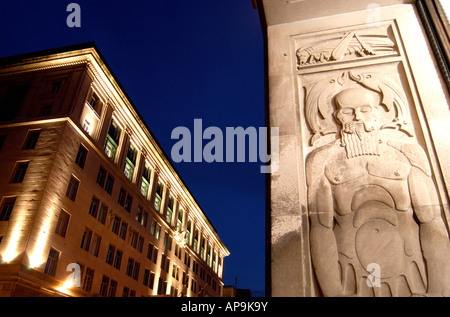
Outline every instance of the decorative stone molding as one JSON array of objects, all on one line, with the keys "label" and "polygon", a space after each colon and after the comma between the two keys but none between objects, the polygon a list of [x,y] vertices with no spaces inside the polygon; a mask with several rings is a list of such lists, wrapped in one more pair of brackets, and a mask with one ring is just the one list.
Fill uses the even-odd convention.
[{"label": "decorative stone molding", "polygon": [[335,62],[339,62],[376,56],[393,56],[398,55],[398,53],[392,31],[392,25],[391,24],[359,30],[352,30],[335,33],[311,36],[299,39],[299,46],[296,50],[297,65],[297,69],[314,65]]}]

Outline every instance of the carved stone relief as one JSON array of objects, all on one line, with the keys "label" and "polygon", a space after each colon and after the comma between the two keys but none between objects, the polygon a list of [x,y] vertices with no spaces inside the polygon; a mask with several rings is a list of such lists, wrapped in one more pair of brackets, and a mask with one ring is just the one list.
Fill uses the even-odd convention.
[{"label": "carved stone relief", "polygon": [[392,31],[393,26],[389,24],[362,30],[352,30],[329,34],[325,34],[320,36],[316,35],[304,38],[298,40],[298,49],[296,49],[297,65],[297,69],[324,63],[345,61],[367,57],[389,56],[398,55],[397,49]]},{"label": "carved stone relief", "polygon": [[[310,145],[326,134],[336,133],[336,141],[317,147],[306,157],[306,171],[310,228],[310,244],[313,267],[322,293],[327,296],[450,296],[450,246],[447,230],[441,215],[441,208],[426,153],[413,136],[413,130],[409,121],[408,105],[403,91],[390,74],[343,71],[340,76],[325,78],[306,87],[305,110],[306,121],[312,133]],[[390,134],[381,133],[389,128]]]}]

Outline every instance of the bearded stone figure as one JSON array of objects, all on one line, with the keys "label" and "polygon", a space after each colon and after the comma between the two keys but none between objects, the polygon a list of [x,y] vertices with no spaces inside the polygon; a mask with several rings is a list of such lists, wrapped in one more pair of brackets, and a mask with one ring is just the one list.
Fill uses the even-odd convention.
[{"label": "bearded stone figure", "polygon": [[378,92],[359,85],[338,92],[333,99],[335,108],[334,117],[340,128],[340,138],[311,152],[306,161],[309,212],[311,225],[310,230],[311,252],[314,270],[322,293],[326,296],[450,296],[450,248],[447,230],[441,215],[441,208],[427,156],[418,143],[406,143],[380,133],[380,112],[384,111],[380,101],[383,96]]}]

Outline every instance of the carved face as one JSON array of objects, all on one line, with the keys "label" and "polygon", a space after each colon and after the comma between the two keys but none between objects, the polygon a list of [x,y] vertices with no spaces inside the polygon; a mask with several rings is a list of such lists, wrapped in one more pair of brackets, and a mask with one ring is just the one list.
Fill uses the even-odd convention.
[{"label": "carved face", "polygon": [[358,157],[362,155],[379,155],[379,149],[378,145],[380,140],[378,134],[378,129],[377,122],[379,113],[376,106],[378,103],[378,97],[376,93],[361,87],[356,88],[350,88],[343,91],[336,95],[335,99],[337,107],[335,114],[336,119],[342,124],[341,137],[341,145],[346,148],[348,158]]},{"label": "carved face", "polygon": [[353,133],[356,127],[363,125],[367,133],[367,129],[371,130],[375,122],[378,118],[378,112],[375,106],[376,104],[376,93],[366,89],[357,87],[359,88],[350,88],[343,91],[336,95],[335,99],[337,108],[335,115],[336,119],[341,123],[345,132],[349,133]]}]

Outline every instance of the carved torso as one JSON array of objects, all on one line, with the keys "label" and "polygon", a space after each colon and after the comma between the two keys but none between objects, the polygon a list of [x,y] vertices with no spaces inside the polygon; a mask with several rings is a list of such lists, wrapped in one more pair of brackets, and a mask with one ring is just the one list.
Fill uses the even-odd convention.
[{"label": "carved torso", "polygon": [[[379,264],[381,268],[381,276],[384,286],[384,292],[393,293],[401,293],[400,279],[405,279],[411,293],[422,292],[426,283],[425,270],[418,235],[418,225],[413,219],[413,213],[408,185],[410,172],[413,167],[407,157],[399,150],[387,145],[380,146],[380,156],[368,155],[347,159],[345,149],[336,144],[324,167],[324,175],[331,187],[331,194],[333,198],[333,211],[334,224],[333,229],[336,239],[343,286],[347,294],[357,293],[361,295],[367,290],[365,281],[368,275],[367,268],[371,263]],[[423,283],[412,283],[421,279]],[[380,289],[372,288],[377,293]]]}]

